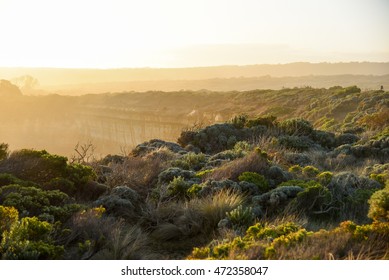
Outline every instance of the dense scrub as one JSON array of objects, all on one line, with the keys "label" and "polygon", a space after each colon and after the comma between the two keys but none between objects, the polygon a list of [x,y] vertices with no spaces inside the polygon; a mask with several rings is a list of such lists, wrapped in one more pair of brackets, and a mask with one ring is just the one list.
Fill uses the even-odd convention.
[{"label": "dense scrub", "polygon": [[[253,117],[239,114],[227,122],[183,130],[176,144],[156,139],[140,144],[126,156],[110,155],[92,162],[80,164],[71,163],[67,158],[50,154],[46,151],[24,150],[9,152],[7,144],[0,144],[0,258],[6,259],[265,259],[387,259],[389,255],[389,148],[388,92],[362,93],[358,87],[330,88],[331,95],[320,102],[312,97],[311,110],[287,118],[264,114]],[[279,92],[293,109],[294,98],[288,99],[288,90]],[[345,107],[350,113],[344,115]]]}]

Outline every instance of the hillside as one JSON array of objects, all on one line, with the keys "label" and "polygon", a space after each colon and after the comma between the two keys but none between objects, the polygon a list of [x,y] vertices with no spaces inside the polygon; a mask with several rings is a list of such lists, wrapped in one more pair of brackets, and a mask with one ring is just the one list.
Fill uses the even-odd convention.
[{"label": "hillside", "polygon": [[[96,137],[99,126],[111,132],[108,119],[124,136],[129,128],[141,123],[143,138],[151,127],[164,127],[167,131],[182,127],[174,140],[149,139],[137,145],[126,154],[96,157],[93,145],[81,144],[76,147],[74,156],[67,158],[43,150],[9,149],[8,141],[0,145],[0,259],[389,259],[389,91],[362,91],[357,86],[343,87],[336,86],[327,89],[301,88],[236,92],[158,92],[91,95],[76,97],[51,96],[43,97],[18,96],[1,102],[2,134],[12,132],[3,124],[23,122],[27,119],[34,120],[20,130],[28,131],[29,126],[41,132],[42,144],[66,136],[67,129],[49,139],[38,123],[44,121],[47,132],[51,127],[70,128],[76,121],[90,125],[81,127]],[[18,105],[18,115],[11,110]]]},{"label": "hillside", "polygon": [[50,152],[70,156],[74,153],[74,146],[78,143],[92,142],[95,147],[97,156],[104,156],[110,153],[120,153],[124,149],[128,151],[144,141],[157,138],[167,141],[176,141],[182,130],[195,124],[202,125],[228,121],[235,115],[245,114],[252,118],[264,114],[271,114],[281,119],[296,117],[303,117],[312,122],[318,129],[343,130],[351,128],[357,120],[365,115],[380,111],[387,98],[387,93],[375,90],[362,90],[352,87],[313,88],[309,87],[295,88],[286,88],[279,90],[229,91],[224,92],[204,91],[185,91],[165,92],[159,91],[88,95],[76,97],[54,95],[44,96],[16,96],[12,98],[1,98],[0,107],[0,129],[1,141],[9,143],[12,150],[24,148],[46,149]]}]

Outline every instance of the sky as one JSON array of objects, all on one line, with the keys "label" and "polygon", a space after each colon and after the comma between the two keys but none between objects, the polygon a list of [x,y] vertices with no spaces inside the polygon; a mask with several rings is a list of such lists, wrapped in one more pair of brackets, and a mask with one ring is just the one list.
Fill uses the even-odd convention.
[{"label": "sky", "polygon": [[296,62],[341,62],[360,61],[389,62],[389,0],[383,0],[33,0],[0,0],[0,67],[51,67],[66,68],[185,67],[227,65],[272,64]]}]

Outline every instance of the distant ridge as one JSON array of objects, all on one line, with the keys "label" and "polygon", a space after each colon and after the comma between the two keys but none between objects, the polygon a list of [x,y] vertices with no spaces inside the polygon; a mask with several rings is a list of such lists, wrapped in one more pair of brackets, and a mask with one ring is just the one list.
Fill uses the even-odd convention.
[{"label": "distant ridge", "polygon": [[72,69],[50,68],[14,68],[4,67],[0,68],[0,79],[11,79],[19,76],[30,75],[38,79],[42,87],[48,86],[92,83],[113,82],[179,80],[197,80],[221,78],[254,77],[268,76],[275,77],[294,77],[314,75],[318,76],[332,75],[389,75],[389,62],[361,62],[321,63],[295,62],[297,63],[279,64],[268,64],[239,66],[235,65],[204,67],[180,68],[130,68],[108,69]]}]

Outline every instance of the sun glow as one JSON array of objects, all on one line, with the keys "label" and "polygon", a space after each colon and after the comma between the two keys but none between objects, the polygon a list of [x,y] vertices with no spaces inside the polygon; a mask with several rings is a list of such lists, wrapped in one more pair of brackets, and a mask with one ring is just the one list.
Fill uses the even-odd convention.
[{"label": "sun glow", "polygon": [[[2,42],[0,46],[0,66],[89,67],[105,68],[114,67],[166,67],[231,64],[280,63],[295,61],[329,61],[354,60],[389,61],[389,39],[384,28],[389,25],[389,20],[385,13],[389,7],[388,2],[383,0],[312,1],[305,0],[293,1],[279,0],[275,1],[233,0],[222,1],[190,0],[147,0],[143,1],[105,0],[69,0],[65,1],[39,0],[0,0],[0,23],[2,34]],[[226,56],[220,59],[220,53]]]}]

